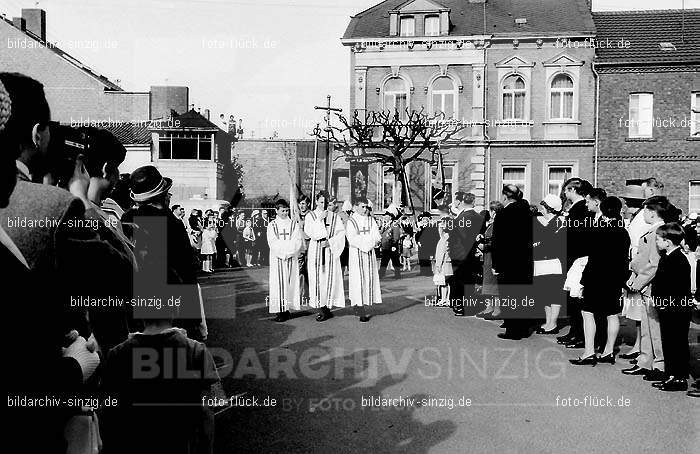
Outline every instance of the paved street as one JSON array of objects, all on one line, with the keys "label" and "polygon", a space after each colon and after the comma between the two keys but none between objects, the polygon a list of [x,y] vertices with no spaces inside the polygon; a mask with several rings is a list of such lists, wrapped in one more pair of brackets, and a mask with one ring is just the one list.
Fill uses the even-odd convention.
[{"label": "paved street", "polygon": [[[216,355],[225,357],[226,365],[220,370],[227,396],[240,396],[217,415],[217,452],[500,452],[699,452],[699,402],[681,393],[664,393],[653,389],[639,377],[626,377],[619,372],[628,362],[593,367],[569,366],[568,359],[580,353],[557,346],[553,336],[537,336],[518,342],[497,339],[498,323],[472,318],[456,318],[448,308],[426,307],[425,296],[433,294],[432,279],[410,273],[401,281],[383,280],[384,305],[372,307],[373,319],[361,325],[350,308],[334,310],[334,319],[318,324],[310,311],[280,325],[272,322],[265,306],[267,268],[219,272],[201,279],[210,331],[208,344]],[[693,374],[697,376],[698,342],[691,346],[695,360]],[[690,333],[697,342],[697,325]]]}]

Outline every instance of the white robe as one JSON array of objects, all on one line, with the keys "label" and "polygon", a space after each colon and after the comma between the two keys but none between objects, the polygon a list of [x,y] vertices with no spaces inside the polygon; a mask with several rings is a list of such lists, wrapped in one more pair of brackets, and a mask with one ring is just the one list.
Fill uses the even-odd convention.
[{"label": "white robe", "polygon": [[[345,246],[344,226],[341,217],[329,211],[325,221],[318,218],[316,212],[312,211],[305,216],[304,231],[310,238],[307,254],[307,266],[309,281],[309,303],[311,307],[316,308],[327,306],[345,307],[345,303],[343,279],[340,258]],[[324,248],[320,247],[320,240],[327,239],[330,246]],[[326,222],[330,223],[328,228]]]},{"label": "white robe", "polygon": [[270,313],[284,312],[291,309],[300,310],[301,297],[299,283],[299,271],[298,256],[302,247],[301,230],[299,224],[288,218],[270,221],[267,228],[267,239],[269,246],[269,291],[268,304]]},{"label": "white robe", "polygon": [[379,280],[377,261],[375,253],[375,246],[382,239],[377,223],[372,217],[353,214],[347,222],[346,233],[350,247],[349,254],[349,293],[352,306],[379,304],[382,302],[381,291]]}]

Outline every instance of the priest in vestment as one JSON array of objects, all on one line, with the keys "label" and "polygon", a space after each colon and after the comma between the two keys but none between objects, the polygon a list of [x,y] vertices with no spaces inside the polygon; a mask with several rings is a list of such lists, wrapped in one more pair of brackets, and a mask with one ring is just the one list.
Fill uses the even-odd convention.
[{"label": "priest in vestment", "polygon": [[381,235],[377,223],[369,214],[367,199],[360,199],[357,204],[357,208],[347,221],[346,232],[350,249],[349,256],[349,293],[352,306],[356,307],[361,322],[367,322],[370,318],[365,314],[364,306],[382,303],[377,261],[375,253],[375,247],[381,240]]},{"label": "priest in vestment", "polygon": [[267,230],[267,239],[269,247],[269,294],[268,299],[269,311],[276,314],[275,322],[283,322],[291,318],[290,309],[299,310],[301,301],[298,257],[302,247],[301,229],[298,223],[289,217],[289,205],[285,200],[281,199],[276,202],[276,218],[268,223]]},{"label": "priest in vestment", "polygon": [[321,191],[316,197],[316,208],[305,216],[304,231],[310,238],[307,259],[307,266],[309,281],[309,298],[310,306],[320,310],[316,320],[321,322],[333,317],[329,307],[333,306],[340,307],[345,307],[344,289],[340,257],[345,247],[345,229],[340,216],[327,210],[328,202],[330,198],[326,191]]}]

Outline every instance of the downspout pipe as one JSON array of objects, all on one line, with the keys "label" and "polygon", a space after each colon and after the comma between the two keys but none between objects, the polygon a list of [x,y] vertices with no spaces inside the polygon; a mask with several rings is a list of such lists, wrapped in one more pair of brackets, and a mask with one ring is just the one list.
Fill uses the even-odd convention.
[{"label": "downspout pipe", "polygon": [[600,86],[600,76],[596,68],[596,64],[594,61],[591,66],[595,77],[596,82],[595,85],[595,110],[594,121],[595,127],[594,136],[594,181],[593,186],[598,188],[598,177],[599,155],[599,144],[598,140],[599,134],[599,120]]}]

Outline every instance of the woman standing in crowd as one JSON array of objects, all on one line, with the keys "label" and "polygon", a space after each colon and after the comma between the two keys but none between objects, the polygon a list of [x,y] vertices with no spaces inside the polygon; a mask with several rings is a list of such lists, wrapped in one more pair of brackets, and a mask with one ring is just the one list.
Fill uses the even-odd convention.
[{"label": "woman standing in crowd", "polygon": [[[615,364],[615,357],[613,349],[619,330],[619,315],[622,309],[622,292],[629,273],[629,255],[630,239],[621,216],[622,202],[616,197],[606,197],[600,204],[601,217],[599,224],[590,231],[588,245],[588,261],[583,271],[581,282],[583,289],[583,296],[581,311],[583,319],[585,350],[579,358],[570,360],[573,365],[595,365],[599,363]],[[607,319],[607,341],[600,357],[596,356],[594,341],[596,330],[595,314]]]},{"label": "woman standing in crowd", "polygon": [[533,253],[535,262],[533,283],[535,292],[535,302],[537,307],[544,308],[545,322],[535,332],[539,334],[557,334],[559,330],[557,322],[560,309],[564,302],[565,296],[563,289],[564,280],[563,267],[565,232],[564,224],[560,220],[562,204],[561,199],[555,195],[549,194],[540,203],[541,216],[535,218],[533,234]]},{"label": "woman standing in crowd", "polygon": [[435,256],[435,261],[433,281],[436,286],[437,298],[439,305],[445,307],[451,307],[449,286],[446,281],[453,275],[453,270],[449,254],[449,247],[448,243],[449,235],[447,231],[447,218],[442,218],[438,224],[438,231],[439,239],[436,247]]},{"label": "woman standing in crowd", "polygon": [[501,318],[501,309],[498,300],[499,291],[497,279],[493,272],[493,268],[491,248],[491,242],[493,234],[493,226],[495,218],[499,211],[503,208],[503,204],[498,201],[492,201],[489,205],[489,209],[487,217],[485,217],[486,227],[484,233],[480,238],[483,257],[482,290],[482,295],[486,297],[486,308],[476,316],[488,320],[497,320]]},{"label": "woman standing in crowd", "polygon": [[207,227],[202,233],[202,245],[201,249],[202,265],[202,271],[211,274],[213,273],[213,260],[216,253],[216,241],[218,234],[215,221],[209,219]]}]

